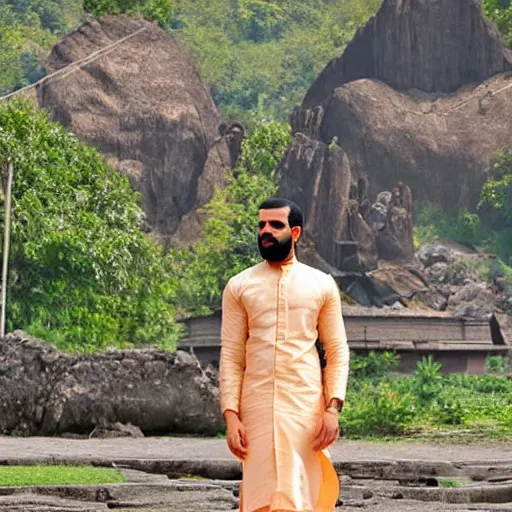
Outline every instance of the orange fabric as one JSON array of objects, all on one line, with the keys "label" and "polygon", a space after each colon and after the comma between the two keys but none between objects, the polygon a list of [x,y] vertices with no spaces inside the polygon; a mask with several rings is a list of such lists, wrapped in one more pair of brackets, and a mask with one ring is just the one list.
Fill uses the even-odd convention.
[{"label": "orange fabric", "polygon": [[[339,291],[332,277],[295,260],[280,269],[263,262],[248,269],[231,279],[226,286],[223,296],[220,374],[221,411],[233,410],[239,413],[248,437],[248,455],[243,464],[243,479],[241,512],[269,511],[318,512],[332,512],[340,489],[337,476],[326,454],[313,452],[312,445],[314,432],[326,403],[333,398],[344,399],[347,387],[349,352],[341,310]],[[318,335],[324,346],[327,363],[323,376],[315,344]]]}]

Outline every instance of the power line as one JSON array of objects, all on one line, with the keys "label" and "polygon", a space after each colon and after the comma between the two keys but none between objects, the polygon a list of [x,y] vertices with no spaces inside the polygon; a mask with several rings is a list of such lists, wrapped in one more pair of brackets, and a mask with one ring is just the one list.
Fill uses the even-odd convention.
[{"label": "power line", "polygon": [[103,47],[95,51],[89,55],[58,70],[46,76],[34,83],[12,92],[4,96],[0,97],[0,102],[21,94],[38,86],[47,81],[56,81],[57,79],[64,78],[75,72],[83,66],[90,63],[103,56],[106,55],[131,38],[146,30],[149,27],[142,27],[133,33]]}]

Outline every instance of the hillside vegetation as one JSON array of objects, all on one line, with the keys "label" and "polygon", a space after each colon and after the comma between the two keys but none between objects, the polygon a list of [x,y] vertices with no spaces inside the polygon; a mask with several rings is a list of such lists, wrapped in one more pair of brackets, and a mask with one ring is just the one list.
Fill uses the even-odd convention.
[{"label": "hillside vegetation", "polygon": [[[139,229],[143,213],[139,205],[139,195],[132,191],[127,178],[109,168],[96,150],[83,144],[57,124],[49,121],[44,111],[37,111],[25,103],[11,102],[0,109],[0,169],[5,169],[8,159],[12,159],[15,171],[13,194],[13,211],[9,271],[7,332],[21,328],[67,350],[78,351],[98,350],[108,346],[127,347],[150,343],[171,349],[177,340],[178,330],[175,323],[174,300],[177,280],[165,268],[163,251]],[[0,208],[0,222],[3,233],[4,210]]]},{"label": "hillside vegetation", "polygon": [[[287,121],[290,110],[301,99],[316,76],[332,58],[340,55],[358,27],[378,10],[382,0],[282,0],[273,2],[266,0],[82,0],[36,0],[5,0],[0,7],[0,95],[35,81],[43,75],[41,60],[58,38],[81,23],[88,16],[125,13],[144,17],[157,23],[187,42],[194,51],[203,77],[210,89],[215,102],[227,118],[240,118],[250,125],[254,111],[264,112],[268,119]],[[510,0],[483,0],[482,7],[486,15],[496,20],[508,44],[512,44],[512,5]]]},{"label": "hillside vegetation", "polygon": [[[23,102],[0,103],[0,169],[4,170],[9,156],[13,158],[16,167],[7,329],[22,328],[72,351],[97,350],[107,346],[139,346],[150,342],[171,349],[179,336],[175,317],[209,312],[219,307],[221,290],[230,276],[259,259],[254,236],[258,202],[276,192],[278,180],[275,169],[291,138],[286,120],[290,110],[330,58],[340,55],[356,29],[377,11],[381,0],[315,0],[270,2],[263,0],[86,0],[84,5],[74,0],[8,0],[0,5],[0,94],[4,94],[44,76],[40,61],[60,36],[77,26],[86,16],[125,12],[151,19],[189,43],[196,54],[204,78],[224,116],[242,118],[251,128],[239,166],[228,178],[228,188],[218,192],[205,209],[208,215],[203,240],[190,250],[165,253],[142,233],[140,199],[125,179],[105,165],[99,154]],[[512,156],[509,150],[495,157],[489,182],[484,186],[478,212],[461,212],[454,220],[432,205],[419,205],[416,234],[417,242],[448,238],[493,250],[511,265]],[[512,8],[509,0],[483,0],[485,13],[496,18],[509,42],[512,34]],[[0,220],[3,230],[3,207]]]}]

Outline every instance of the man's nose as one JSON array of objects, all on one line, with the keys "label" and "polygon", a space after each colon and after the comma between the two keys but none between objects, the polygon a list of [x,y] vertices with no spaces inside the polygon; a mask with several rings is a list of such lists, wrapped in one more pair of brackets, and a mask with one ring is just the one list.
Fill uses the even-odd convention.
[{"label": "man's nose", "polygon": [[266,233],[273,234],[273,230],[269,223],[265,223],[260,229],[260,234],[264,234]]}]

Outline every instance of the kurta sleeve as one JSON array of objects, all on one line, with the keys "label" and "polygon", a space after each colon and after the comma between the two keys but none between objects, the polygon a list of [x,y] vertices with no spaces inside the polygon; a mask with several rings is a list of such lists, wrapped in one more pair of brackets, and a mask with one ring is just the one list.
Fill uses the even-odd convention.
[{"label": "kurta sleeve", "polygon": [[247,338],[248,328],[247,313],[241,301],[234,288],[233,281],[230,280],[224,290],[222,300],[221,350],[219,373],[220,398],[222,414],[227,410],[232,410],[239,414],[239,407],[242,384],[245,366],[245,349]]},{"label": "kurta sleeve", "polygon": [[326,365],[323,372],[324,388],[324,394],[327,404],[334,398],[345,400],[348,379],[350,354],[347,339],[342,313],[340,296],[338,288],[332,276],[330,276],[326,287],[324,304],[320,311],[318,323],[319,336],[325,352]]}]

